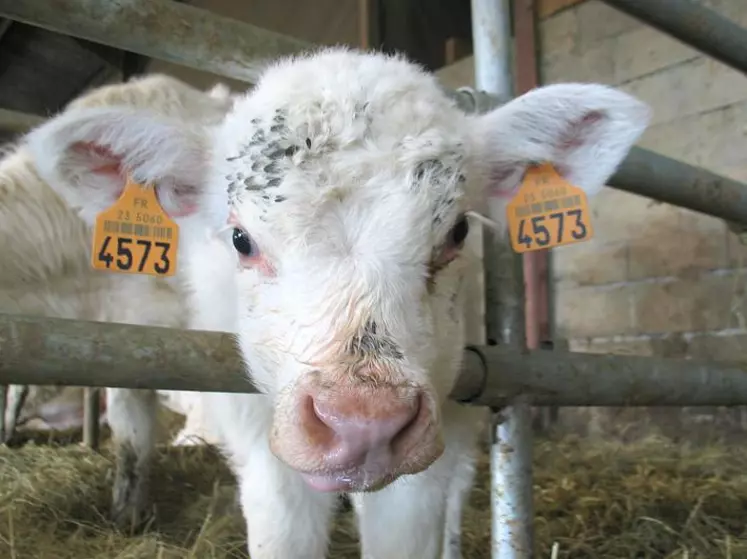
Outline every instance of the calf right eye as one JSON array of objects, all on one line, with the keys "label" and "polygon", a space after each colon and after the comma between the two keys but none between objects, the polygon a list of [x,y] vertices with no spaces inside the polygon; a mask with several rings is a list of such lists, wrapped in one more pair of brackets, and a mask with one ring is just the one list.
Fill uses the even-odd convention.
[{"label": "calf right eye", "polygon": [[233,231],[232,241],[235,248],[242,256],[251,257],[256,256],[257,250],[253,241],[245,230],[238,228],[234,228]]}]

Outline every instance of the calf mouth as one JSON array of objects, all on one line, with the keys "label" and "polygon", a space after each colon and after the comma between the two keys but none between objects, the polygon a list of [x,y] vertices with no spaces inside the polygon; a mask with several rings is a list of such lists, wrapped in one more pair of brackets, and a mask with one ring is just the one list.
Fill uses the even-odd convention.
[{"label": "calf mouth", "polygon": [[302,478],[308,486],[319,492],[369,493],[378,491],[386,487],[399,478],[401,474],[389,473],[382,475],[356,469],[347,471],[331,472],[299,472]]},{"label": "calf mouth", "polygon": [[324,492],[367,493],[379,491],[404,475],[413,475],[426,470],[442,455],[444,448],[442,444],[436,444],[429,454],[422,455],[417,459],[408,461],[397,468],[367,467],[354,466],[343,469],[333,469],[297,470],[305,482],[314,490]]}]

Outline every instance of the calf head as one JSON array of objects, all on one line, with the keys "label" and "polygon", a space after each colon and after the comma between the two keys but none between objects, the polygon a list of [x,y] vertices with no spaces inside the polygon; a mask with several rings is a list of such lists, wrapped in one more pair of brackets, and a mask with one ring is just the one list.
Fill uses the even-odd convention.
[{"label": "calf head", "polygon": [[[571,182],[592,195],[601,188],[647,125],[649,109],[627,94],[599,85],[566,84],[539,88],[481,117],[462,114],[428,74],[401,58],[334,49],[280,62],[267,69],[255,89],[238,99],[222,124],[211,131],[209,146],[179,124],[131,113],[80,112],[102,131],[102,138],[129,138],[118,145],[125,162],[147,161],[135,170],[160,169],[154,177],[177,176],[199,180],[196,206],[203,222],[232,255],[225,265],[195,245],[190,255],[217,278],[197,285],[209,307],[229,316],[224,329],[236,332],[252,378],[275,403],[269,444],[277,456],[320,490],[370,491],[428,467],[443,451],[439,412],[459,373],[463,345],[464,243],[470,227],[469,210],[480,209],[488,191],[512,191],[530,163],[549,161]],[[236,297],[209,284],[222,285],[230,276]]]}]

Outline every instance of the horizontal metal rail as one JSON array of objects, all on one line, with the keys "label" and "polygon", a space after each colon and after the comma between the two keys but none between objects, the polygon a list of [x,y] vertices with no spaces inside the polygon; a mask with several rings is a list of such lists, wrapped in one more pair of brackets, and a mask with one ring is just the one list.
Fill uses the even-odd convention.
[{"label": "horizontal metal rail", "polygon": [[[63,0],[0,0],[0,15],[70,35],[249,82],[256,78],[257,60],[301,51],[312,45],[244,23],[186,5],[160,0],[141,1]],[[612,187],[707,214],[747,226],[747,185],[651,151],[635,147],[608,183]],[[446,91],[466,112],[485,112],[507,101],[471,88]],[[660,2],[615,0],[615,4],[657,6],[665,4],[679,5],[683,0]],[[747,49],[746,40],[741,49]]]},{"label": "horizontal metal rail", "polygon": [[741,72],[747,72],[747,30],[728,18],[694,0],[602,0],[607,4],[673,37],[711,57]]},{"label": "horizontal metal rail", "polygon": [[187,5],[165,0],[0,0],[0,16],[59,33],[108,45],[113,47],[204,71],[253,83],[263,62],[274,57],[296,53],[313,46],[304,41]]},{"label": "horizontal metal rail", "polygon": [[712,172],[648,150],[637,147],[633,147],[617,171],[608,181],[609,186],[653,199],[721,218],[733,222],[747,225],[747,185]]},{"label": "horizontal metal rail", "polygon": [[[0,314],[0,384],[66,385],[221,392],[257,392],[246,375],[232,335],[224,333],[195,331],[4,314]],[[466,348],[463,371],[451,395],[452,399],[476,405],[502,406],[520,396],[526,396],[532,404],[568,406],[724,406],[747,404],[747,363],[711,363],[661,358],[557,352],[538,350],[526,352],[502,346]]]},{"label": "horizontal metal rail", "polygon": [[16,134],[24,133],[36,126],[44,122],[45,118],[41,116],[7,109],[0,108],[0,132]]}]

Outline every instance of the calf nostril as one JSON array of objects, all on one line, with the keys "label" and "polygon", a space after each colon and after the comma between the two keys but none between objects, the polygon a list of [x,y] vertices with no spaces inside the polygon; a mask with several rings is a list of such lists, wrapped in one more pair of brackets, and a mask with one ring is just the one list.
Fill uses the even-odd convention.
[{"label": "calf nostril", "polygon": [[326,446],[330,444],[335,437],[336,432],[333,424],[328,421],[328,415],[318,409],[317,403],[310,394],[304,400],[302,407],[302,419],[308,438],[312,443]]},{"label": "calf nostril", "polygon": [[423,394],[418,394],[414,399],[412,405],[408,406],[407,410],[403,413],[401,427],[394,435],[391,442],[392,447],[405,437],[410,430],[418,421],[423,404]]},{"label": "calf nostril", "polygon": [[338,413],[335,413],[334,407],[324,403],[321,403],[317,400],[310,397],[312,409],[312,412],[317,421],[333,431],[335,431],[339,425],[341,421]]},{"label": "calf nostril", "polygon": [[377,393],[343,394],[336,393],[307,395],[304,399],[302,413],[306,442],[326,455],[325,460],[349,467],[369,462],[389,462],[404,449],[410,447],[417,436],[418,426],[423,415],[427,412],[422,393],[405,395],[391,391],[382,391]]}]

